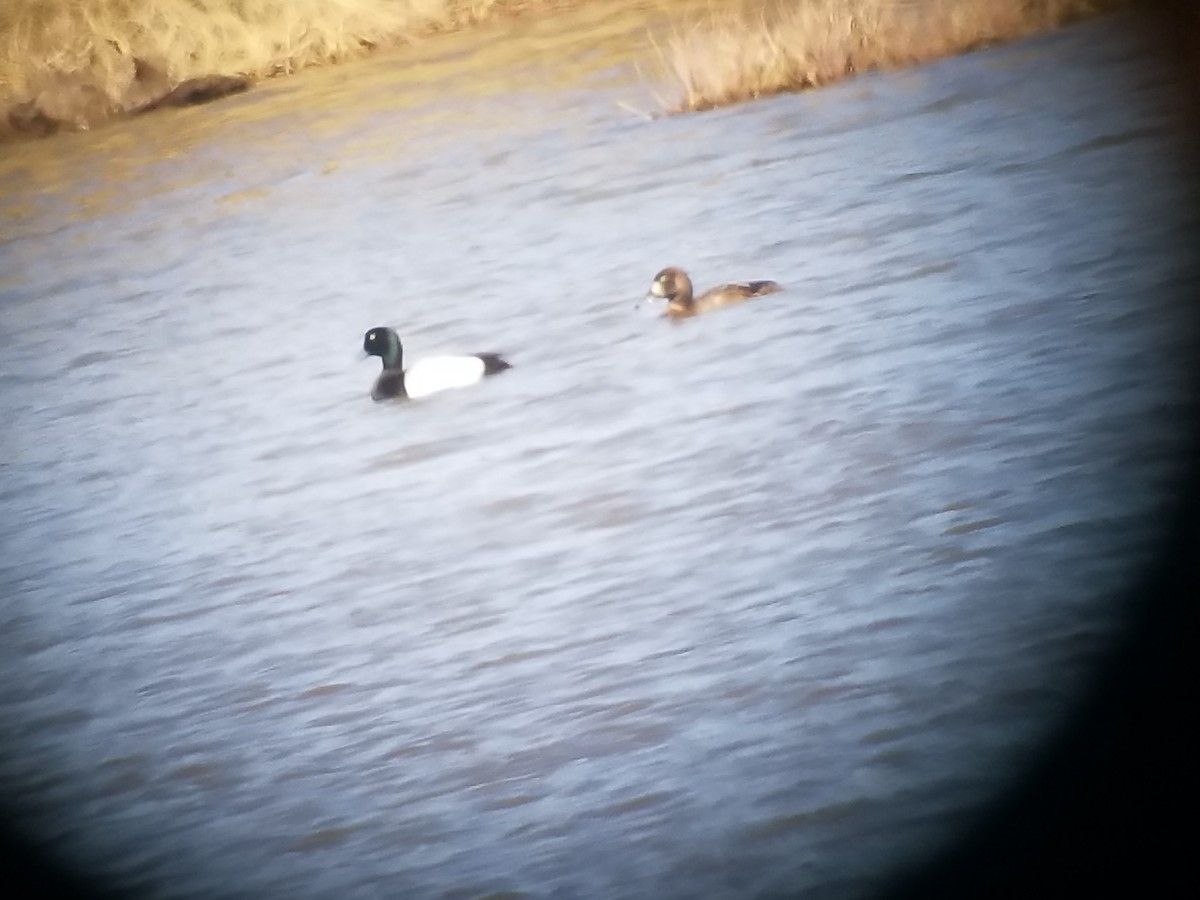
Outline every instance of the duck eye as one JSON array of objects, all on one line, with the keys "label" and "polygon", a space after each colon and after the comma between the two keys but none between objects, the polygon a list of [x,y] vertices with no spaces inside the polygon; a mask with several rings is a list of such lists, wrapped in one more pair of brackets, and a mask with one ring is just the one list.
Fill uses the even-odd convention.
[{"label": "duck eye", "polygon": [[368,335],[368,340],[373,341],[377,338],[375,332],[370,332]]}]

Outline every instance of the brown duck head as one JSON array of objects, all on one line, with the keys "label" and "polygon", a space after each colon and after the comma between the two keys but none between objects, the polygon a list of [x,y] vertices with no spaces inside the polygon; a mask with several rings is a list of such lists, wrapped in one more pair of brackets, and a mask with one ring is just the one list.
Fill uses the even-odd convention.
[{"label": "brown duck head", "polygon": [[669,267],[660,271],[655,277],[650,287],[647,297],[647,301],[667,301],[667,315],[672,316],[690,315],[694,308],[693,285],[688,276],[681,268]]}]

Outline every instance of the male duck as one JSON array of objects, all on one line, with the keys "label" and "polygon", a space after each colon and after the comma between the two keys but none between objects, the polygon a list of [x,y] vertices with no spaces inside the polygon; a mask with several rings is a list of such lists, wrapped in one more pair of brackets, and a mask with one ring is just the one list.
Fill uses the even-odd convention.
[{"label": "male duck", "polygon": [[403,366],[403,349],[397,333],[391,327],[375,327],[364,333],[363,348],[367,355],[382,357],[383,370],[373,386],[372,398],[377,401],[393,398],[418,399],[443,390],[467,386],[511,367],[499,354],[487,353],[465,356],[444,356],[421,359],[405,370]]},{"label": "male duck", "polygon": [[666,315],[672,318],[683,318],[742,302],[747,299],[781,291],[782,287],[774,281],[765,280],[723,285],[712,289],[697,297],[693,297],[693,285],[687,274],[677,267],[667,267],[657,274],[646,297],[647,301],[667,300]]}]

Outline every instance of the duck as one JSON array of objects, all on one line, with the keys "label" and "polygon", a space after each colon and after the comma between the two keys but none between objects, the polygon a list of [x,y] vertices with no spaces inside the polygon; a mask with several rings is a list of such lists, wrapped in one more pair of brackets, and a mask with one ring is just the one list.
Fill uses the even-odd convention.
[{"label": "duck", "polygon": [[384,368],[372,388],[372,400],[379,401],[390,399],[419,399],[444,390],[467,386],[512,367],[499,353],[431,357],[418,360],[406,370],[403,365],[403,348],[399,337],[394,329],[383,325],[368,329],[363,338],[363,350],[369,356],[380,356]]},{"label": "duck", "polygon": [[657,273],[646,297],[647,302],[667,301],[665,315],[670,318],[684,318],[742,302],[746,300],[783,290],[775,281],[765,280],[728,284],[710,289],[697,297],[693,297],[693,286],[688,274],[678,267],[667,267]]}]

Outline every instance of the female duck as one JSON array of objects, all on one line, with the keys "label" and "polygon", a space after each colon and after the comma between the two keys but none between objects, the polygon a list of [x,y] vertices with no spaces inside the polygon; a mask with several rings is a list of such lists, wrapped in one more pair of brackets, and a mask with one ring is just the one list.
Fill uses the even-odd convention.
[{"label": "female duck", "polygon": [[667,300],[666,315],[672,318],[684,318],[741,302],[747,299],[781,291],[782,287],[774,281],[766,280],[724,285],[712,289],[694,298],[692,281],[684,271],[675,267],[668,267],[657,273],[646,298],[647,302]]},{"label": "female duck", "polygon": [[467,386],[511,367],[499,354],[485,353],[466,356],[445,356],[422,359],[405,370],[403,366],[403,349],[397,333],[389,327],[375,327],[365,333],[363,347],[366,354],[382,357],[383,369],[372,390],[372,398],[376,401],[393,398],[417,399],[443,390]]}]

